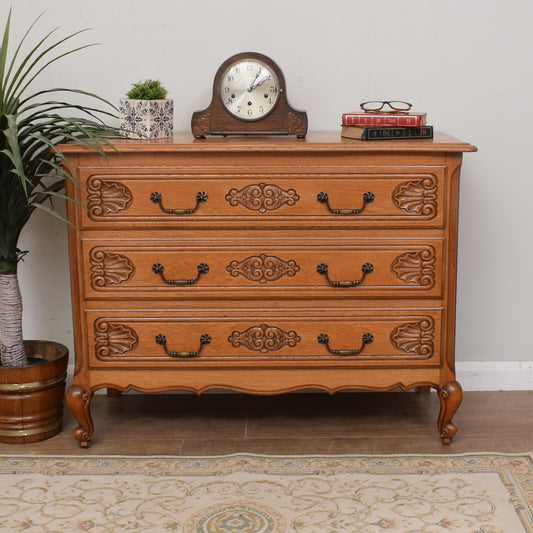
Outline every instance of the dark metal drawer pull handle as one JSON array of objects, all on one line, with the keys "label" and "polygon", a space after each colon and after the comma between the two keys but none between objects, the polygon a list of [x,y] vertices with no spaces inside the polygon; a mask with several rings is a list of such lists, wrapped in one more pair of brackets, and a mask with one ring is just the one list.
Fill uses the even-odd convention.
[{"label": "dark metal drawer pull handle", "polygon": [[193,279],[177,279],[173,280],[167,279],[163,276],[164,267],[161,263],[157,263],[152,265],[152,270],[155,274],[159,274],[165,283],[175,285],[181,285],[179,286],[187,285],[191,285],[197,282],[201,275],[209,272],[209,265],[205,263],[200,263],[197,267],[198,275]]},{"label": "dark metal drawer pull handle", "polygon": [[359,286],[364,280],[366,275],[373,272],[374,266],[370,263],[366,263],[362,265],[362,270],[363,274],[362,278],[358,280],[344,281],[333,281],[329,278],[328,273],[328,264],[322,263],[317,266],[317,272],[325,276],[328,282],[331,286],[338,287],[352,287]]},{"label": "dark metal drawer pull handle", "polygon": [[345,356],[357,355],[361,353],[365,346],[373,342],[373,335],[369,333],[363,334],[362,339],[362,345],[360,349],[350,350],[332,350],[329,346],[329,338],[327,334],[321,333],[318,337],[318,343],[325,345],[329,352],[334,355]]},{"label": "dark metal drawer pull handle", "polygon": [[370,192],[363,193],[363,206],[358,209],[334,209],[330,207],[329,202],[329,195],[325,192],[320,192],[317,196],[317,201],[322,204],[326,204],[329,211],[334,214],[347,215],[355,215],[361,213],[365,208],[366,204],[374,201],[375,197],[374,193]]},{"label": "dark metal drawer pull handle", "polygon": [[186,214],[191,214],[195,212],[198,208],[200,203],[207,201],[208,197],[207,192],[201,191],[196,194],[196,204],[194,208],[184,209],[168,209],[163,207],[162,202],[162,195],[158,192],[154,192],[150,194],[150,199],[154,204],[158,204],[163,212],[170,214],[175,214],[179,215]]},{"label": "dark metal drawer pull handle", "polygon": [[178,352],[174,351],[169,351],[166,346],[166,337],[162,334],[158,334],[155,338],[155,342],[163,347],[166,353],[173,357],[187,358],[188,357],[194,357],[199,355],[202,349],[205,344],[210,344],[212,339],[208,334],[202,334],[200,338],[200,346],[198,350],[190,352],[186,351],[182,351]]}]

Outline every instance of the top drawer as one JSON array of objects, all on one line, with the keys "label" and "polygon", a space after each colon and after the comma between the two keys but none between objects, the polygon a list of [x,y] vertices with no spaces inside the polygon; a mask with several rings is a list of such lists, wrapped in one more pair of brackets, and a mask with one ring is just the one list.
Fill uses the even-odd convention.
[{"label": "top drawer", "polygon": [[335,227],[339,228],[362,227],[442,227],[445,214],[446,183],[444,177],[445,170],[442,166],[402,173],[389,173],[367,169],[352,173],[316,172],[303,172],[283,173],[266,170],[237,173],[180,172],[171,170],[159,173],[147,171],[129,172],[125,169],[84,169],[80,177],[87,185],[84,193],[87,210],[80,210],[82,227],[104,228],[106,224],[113,228],[150,227],[188,228],[255,227]]}]

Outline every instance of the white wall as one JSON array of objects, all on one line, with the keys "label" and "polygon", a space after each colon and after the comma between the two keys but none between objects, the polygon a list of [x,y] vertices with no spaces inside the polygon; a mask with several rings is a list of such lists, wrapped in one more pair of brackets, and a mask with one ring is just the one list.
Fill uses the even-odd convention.
[{"label": "white wall", "polygon": [[[42,10],[46,10],[37,28],[43,32],[53,26],[60,26],[59,35],[85,27],[94,28],[78,40],[103,44],[68,58],[46,73],[41,82],[43,86],[67,85],[91,90],[116,103],[135,81],[152,76],[163,80],[175,102],[175,130],[189,130],[191,112],[209,105],[214,72],[227,57],[241,51],[259,51],[273,58],[284,70],[291,104],[308,112],[310,130],[338,130],[341,112],[354,109],[365,99],[401,98],[428,112],[428,121],[437,128],[478,146],[479,152],[465,155],[462,174],[456,356],[459,363],[475,361],[532,361],[532,282],[533,246],[532,223],[533,173],[531,164],[533,111],[533,3],[528,0],[499,1],[473,0],[336,0],[314,2],[307,0],[223,1],[130,0],[92,1],[60,0],[13,0],[13,35],[14,41]],[[20,248],[31,250],[20,270],[25,309],[25,337],[55,339],[72,347],[72,335],[65,226],[39,213],[24,231]],[[0,18],[5,20],[7,7],[1,7]]]}]

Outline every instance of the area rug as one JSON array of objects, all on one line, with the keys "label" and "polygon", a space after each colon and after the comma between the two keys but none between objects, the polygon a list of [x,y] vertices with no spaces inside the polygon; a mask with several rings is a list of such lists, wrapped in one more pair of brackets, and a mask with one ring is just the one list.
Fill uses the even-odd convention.
[{"label": "area rug", "polygon": [[361,456],[269,456],[237,454],[226,456],[202,457],[0,456],[0,531],[12,533],[102,532],[259,533],[372,533],[376,532],[427,533],[449,532],[470,533],[533,533],[533,454],[514,455],[486,454],[417,456],[413,455]]}]

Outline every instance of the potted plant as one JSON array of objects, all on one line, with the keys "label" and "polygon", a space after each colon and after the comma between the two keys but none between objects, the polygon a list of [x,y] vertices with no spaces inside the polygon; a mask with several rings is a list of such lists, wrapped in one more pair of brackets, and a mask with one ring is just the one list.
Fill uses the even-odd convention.
[{"label": "potted plant", "polygon": [[2,37],[0,53],[0,356],[0,442],[32,442],[46,439],[61,430],[64,386],[68,355],[67,348],[57,343],[42,341],[24,341],[22,330],[22,303],[16,267],[27,252],[19,250],[18,241],[22,230],[36,209],[43,210],[66,221],[54,208],[53,199],[66,197],[62,192],[66,179],[74,179],[69,173],[68,163],[58,147],[62,142],[79,141],[102,153],[102,143],[110,144],[109,137],[118,135],[118,130],[105,125],[99,117],[113,116],[110,112],[93,107],[67,101],[86,97],[100,107],[102,103],[112,105],[93,94],[82,90],[59,88],[39,90],[30,94],[30,87],[43,71],[62,58],[92,45],[81,45],[67,51],[60,51],[60,47],[82,32],[77,32],[57,40],[51,31],[26,53],[21,53],[38,19],[30,27],[8,60],[8,51],[11,10]]},{"label": "potted plant", "polygon": [[148,79],[134,84],[132,88],[127,94],[127,98],[120,99],[119,112],[120,126],[122,133],[132,138],[150,138],[171,137],[173,133],[173,100],[166,98],[168,93],[159,80]]}]

